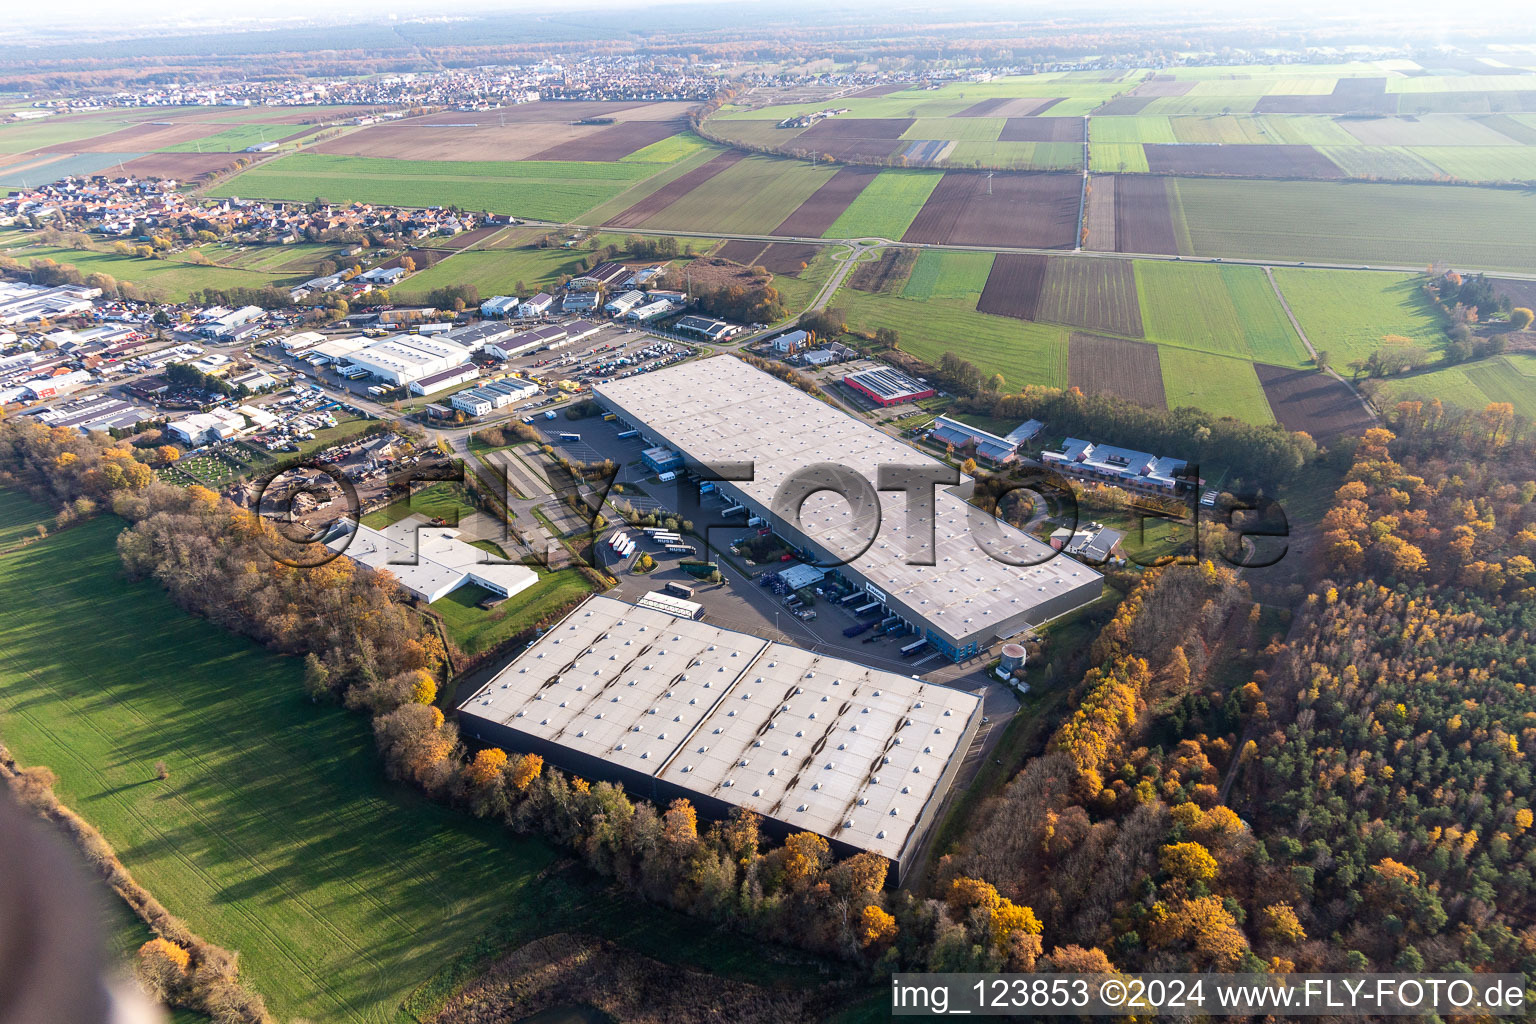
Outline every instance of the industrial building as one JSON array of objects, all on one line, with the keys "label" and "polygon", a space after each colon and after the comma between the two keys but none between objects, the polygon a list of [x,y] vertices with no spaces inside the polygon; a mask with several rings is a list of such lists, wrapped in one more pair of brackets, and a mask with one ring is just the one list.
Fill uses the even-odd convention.
[{"label": "industrial building", "polygon": [[459,530],[448,527],[422,525],[418,520],[406,518],[379,531],[343,518],[333,523],[324,541],[329,549],[369,568],[390,572],[404,589],[420,600],[430,604],[466,584],[473,583],[503,597],[510,597],[536,584],[538,576],[531,568],[516,564],[491,562],[489,554],[459,539]]},{"label": "industrial building", "polygon": [[543,292],[539,293],[521,303],[518,307],[518,317],[530,317],[541,316],[549,311],[554,301],[553,296]]},{"label": "industrial building", "polygon": [[751,461],[753,480],[716,482],[717,490],[817,564],[830,566],[956,662],[974,656],[994,643],[1095,600],[1102,590],[1102,576],[966,502],[964,481],[956,488],[935,487],[932,533],[908,523],[904,490],[878,491],[879,518],[854,512],[848,501],[827,489],[811,494],[798,509],[774,507],[777,490],[792,474],[815,473],[829,463],[858,475],[876,487],[881,466],[933,469],[938,461],[732,356],[722,355],[594,386],[594,396],[628,426],[638,429],[648,445],[676,451],[688,469]]},{"label": "industrial building", "polygon": [[720,341],[730,338],[740,331],[740,327],[718,319],[695,315],[688,315],[678,319],[672,327],[676,331],[696,334],[709,341]]},{"label": "industrial building", "polygon": [[475,379],[479,376],[479,369],[472,364],[461,364],[424,377],[411,383],[408,389],[414,394],[421,396],[429,395]]},{"label": "industrial building", "polygon": [[469,350],[448,340],[408,335],[377,341],[353,352],[345,358],[350,364],[367,370],[372,376],[396,385],[404,385],[469,361]]},{"label": "industrial building", "polygon": [[604,307],[605,311],[615,317],[624,315],[644,301],[646,295],[640,290],[630,290],[609,301]]},{"label": "industrial building", "polygon": [[1182,475],[1187,466],[1186,461],[1074,438],[1066,438],[1060,451],[1043,451],[1040,462],[1051,468],[1086,479],[1095,480],[1138,491],[1160,494],[1176,494],[1197,486],[1199,482]]},{"label": "industrial building", "polygon": [[882,407],[921,400],[936,395],[935,389],[892,368],[879,367],[858,371],[844,377],[844,384],[860,393]]},{"label": "industrial building", "polygon": [[483,301],[480,307],[481,315],[485,317],[501,317],[513,315],[521,301],[518,297],[507,295],[498,295]]},{"label": "industrial building", "polygon": [[890,860],[898,880],[913,863],[974,738],[983,711],[980,699],[970,693],[871,668],[661,611],[595,595],[513,659],[458,709],[462,734],[515,751],[537,753],[550,763],[584,778],[613,780],[639,796],[662,802],[685,796],[707,817],[724,817],[736,806],[759,813],[769,834],[810,831],[826,837],[840,856],[865,851]]},{"label": "industrial building", "polygon": [[234,436],[247,427],[246,419],[235,411],[220,407],[216,407],[207,412],[194,413],[182,419],[168,423],[166,431],[183,443],[193,447]]},{"label": "industrial building", "polygon": [[930,429],[930,439],[936,443],[953,445],[957,450],[972,450],[976,458],[997,466],[1009,465],[1017,460],[1020,446],[1039,432],[1043,425],[1038,420],[1029,420],[1005,435],[1000,436],[946,416],[938,416]]},{"label": "industrial building", "polygon": [[538,393],[538,386],[522,379],[508,378],[462,391],[452,396],[449,401],[451,407],[462,411],[471,416],[481,416]]}]

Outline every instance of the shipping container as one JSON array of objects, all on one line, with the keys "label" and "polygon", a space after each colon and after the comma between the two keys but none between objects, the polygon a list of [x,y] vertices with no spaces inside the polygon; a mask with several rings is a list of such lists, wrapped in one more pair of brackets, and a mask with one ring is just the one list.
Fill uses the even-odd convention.
[{"label": "shipping container", "polygon": [[862,617],[872,611],[879,611],[881,602],[872,600],[854,609],[854,613]]}]

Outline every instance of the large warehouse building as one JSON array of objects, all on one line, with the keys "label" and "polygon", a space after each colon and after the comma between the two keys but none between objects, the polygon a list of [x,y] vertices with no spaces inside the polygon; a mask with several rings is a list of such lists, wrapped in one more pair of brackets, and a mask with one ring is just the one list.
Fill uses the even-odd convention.
[{"label": "large warehouse building", "polygon": [[899,878],[914,860],[978,728],[983,705],[973,694],[874,669],[606,597],[592,597],[515,658],[458,709],[462,734],[512,750],[540,754],[549,762],[584,778],[613,780],[639,795],[663,802],[686,796],[705,816],[722,817],[737,805],[760,813],[771,832],[811,831],[825,836],[842,856],[863,850],[890,859]]},{"label": "large warehouse building", "polygon": [[368,370],[373,376],[397,385],[405,385],[469,361],[472,353],[463,346],[446,340],[416,335],[407,335],[390,338],[372,343],[348,355],[345,361]]},{"label": "large warehouse building", "polygon": [[680,452],[686,469],[752,461],[754,480],[717,482],[717,489],[817,563],[831,565],[956,662],[974,656],[995,642],[1093,601],[1101,592],[1103,576],[967,503],[957,489],[935,488],[933,551],[925,530],[909,537],[904,491],[879,491],[880,525],[856,516],[848,501],[826,490],[811,495],[801,507],[798,526],[792,509],[773,508],[779,485],[793,474],[828,463],[851,470],[877,487],[880,467],[934,467],[937,460],[731,356],[717,356],[595,386],[595,397],[652,445]]}]

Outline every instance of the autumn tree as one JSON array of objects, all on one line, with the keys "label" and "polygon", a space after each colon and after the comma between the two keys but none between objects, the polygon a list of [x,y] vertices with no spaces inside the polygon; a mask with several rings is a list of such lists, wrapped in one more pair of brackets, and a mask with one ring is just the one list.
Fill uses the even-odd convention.
[{"label": "autumn tree", "polygon": [[187,983],[190,964],[190,953],[186,948],[165,938],[157,937],[146,942],[139,948],[135,968],[136,976],[146,992],[159,1003],[169,1004],[174,1002]]}]

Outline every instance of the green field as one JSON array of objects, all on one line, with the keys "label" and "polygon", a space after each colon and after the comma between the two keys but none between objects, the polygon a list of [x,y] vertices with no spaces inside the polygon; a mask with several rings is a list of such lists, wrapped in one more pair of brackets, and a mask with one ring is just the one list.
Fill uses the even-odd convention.
[{"label": "green field", "polygon": [[1139,145],[1145,143],[1170,144],[1177,141],[1170,120],[1165,117],[1125,116],[1105,116],[1090,118],[1090,139],[1095,145],[1099,143]]},{"label": "green field", "polygon": [[1150,171],[1143,145],[1139,143],[1101,143],[1095,142],[1090,145],[1090,170],[1112,173],[1145,173]]},{"label": "green field", "polygon": [[[576,276],[584,270],[584,262],[591,254],[591,250],[559,247],[518,246],[513,248],[473,248],[460,251],[417,273],[390,289],[392,297],[421,301],[433,289],[447,285],[468,284],[476,286],[483,298],[498,294],[513,294],[517,283],[521,280],[528,290],[554,286],[561,276]],[[678,238],[680,249],[692,245],[696,254],[702,255],[719,242],[715,239]],[[602,233],[596,236],[600,247],[624,244],[624,234]]]},{"label": "green field", "polygon": [[990,142],[962,141],[955,144],[946,161],[949,165],[962,167],[975,166],[1022,170],[1075,170],[1081,168],[1082,146],[1080,142]]},{"label": "green field", "polygon": [[659,141],[621,158],[620,163],[671,164],[707,152],[713,154],[719,151],[713,144],[691,133],[682,133]]},{"label": "green field", "polygon": [[473,584],[460,587],[430,605],[431,609],[442,616],[446,630],[457,646],[466,653],[475,654],[493,648],[496,644],[533,626],[566,604],[593,590],[593,586],[575,569],[563,569],[552,572],[534,566],[540,578],[537,583],[490,610],[483,610],[475,606],[492,592]]},{"label": "green field", "polygon": [[[761,946],[564,877],[542,875],[557,859],[551,848],[427,801],[410,789],[385,782],[364,720],[303,696],[301,664],[181,612],[155,583],[124,581],[113,542],[121,521],[108,517],[83,524],[0,559],[0,583],[11,597],[0,625],[0,734],[23,764],[46,764],[59,775],[58,794],[102,832],[141,883],[208,940],[239,951],[242,977],[282,1020],[397,1022],[402,1000],[442,971],[461,972],[505,942],[522,942],[556,929],[592,931],[668,961],[687,958],[746,980],[822,984],[816,970],[772,963]],[[163,759],[171,776],[158,781],[154,765]],[[129,921],[114,944],[130,944]]]},{"label": "green field", "polygon": [[975,252],[945,252],[928,250],[921,252],[901,293],[902,298],[923,300],[936,299],[968,300],[972,308],[985,286],[994,261],[994,254]]},{"label": "green field", "polygon": [[1414,156],[1442,169],[1447,175],[1467,181],[1482,182],[1536,182],[1536,146],[1511,146],[1464,147],[1448,146],[1417,147],[1408,151]]},{"label": "green field", "polygon": [[423,161],[302,153],[266,162],[217,183],[209,194],[264,199],[306,200],[319,197],[338,202],[358,201],[413,207],[444,205],[555,220],[570,220],[664,169],[661,164],[613,162],[483,161]]},{"label": "green field", "polygon": [[1518,191],[1428,185],[1170,178],[1175,223],[1187,224],[1188,254],[1299,261],[1361,262],[1377,265],[1418,267],[1443,260],[1463,269],[1527,270],[1536,265],[1536,236],[1528,229],[1536,209],[1536,198]]},{"label": "green field", "polygon": [[1343,145],[1319,147],[1319,151],[1349,176],[1420,181],[1432,180],[1444,173],[1440,168],[1429,163],[1403,147]]},{"label": "green field", "polygon": [[1004,127],[1005,119],[996,117],[946,118],[920,117],[913,120],[912,126],[900,137],[907,140],[942,140],[995,142]]},{"label": "green field", "polygon": [[713,147],[700,151],[673,164],[664,167],[657,173],[634,183],[587,212],[583,219],[588,224],[602,224],[622,213],[634,204],[658,191],[667,184],[713,159],[723,150]]},{"label": "green field", "polygon": [[942,177],[942,172],[923,170],[884,170],[857,196],[822,236],[828,238],[855,238],[876,237],[899,241]]},{"label": "green field", "polygon": [[1536,418],[1536,353],[1512,353],[1473,362],[1387,380],[1381,383],[1388,404],[1399,400],[1435,398],[1476,412],[1493,402],[1508,402],[1519,415]]},{"label": "green field", "polygon": [[433,519],[442,519],[451,526],[477,512],[463,484],[456,481],[439,481],[414,491],[409,497],[401,499],[363,516],[362,524],[377,529],[381,529],[414,514]]},{"label": "green field", "polygon": [[22,542],[38,536],[37,527],[41,525],[48,529],[52,528],[55,512],[47,505],[33,500],[26,494],[17,489],[0,489],[0,552],[9,549]]},{"label": "green field", "polygon": [[792,275],[780,274],[773,275],[772,286],[779,291],[781,304],[790,315],[796,315],[809,307],[836,268],[831,253],[832,247],[823,247],[804,270]]},{"label": "green field", "polygon": [[217,131],[218,125],[210,124],[210,135],[202,139],[174,144],[161,148],[158,152],[240,152],[249,147],[267,142],[275,142],[304,130],[304,126],[264,124],[255,124],[232,126]]},{"label": "green field", "polygon": [[984,375],[1002,373],[1009,390],[1032,384],[1066,387],[1067,381],[1067,328],[978,313],[974,308],[975,297],[921,301],[900,297],[866,294],[844,287],[830,305],[844,309],[850,326],[859,329],[891,328],[898,331],[902,350],[936,366],[945,351],[952,351],[977,365]]},{"label": "green field", "polygon": [[817,166],[788,158],[750,156],[704,182],[646,221],[645,227],[678,230],[701,230],[755,234],[771,232],[837,172],[835,167]]},{"label": "green field", "polygon": [[1189,264],[1159,261],[1138,261],[1135,266],[1138,296],[1147,340],[1242,359],[1295,367],[1311,365],[1307,353],[1285,315],[1261,268]]},{"label": "green field", "polygon": [[1219,416],[1230,416],[1250,423],[1263,424],[1274,422],[1274,416],[1250,361],[1164,345],[1159,351],[1166,403],[1169,408],[1191,406]]},{"label": "green field", "polygon": [[202,266],[171,259],[145,259],[105,252],[38,245],[28,245],[9,249],[6,253],[25,265],[32,260],[45,258],[73,265],[84,275],[102,273],[112,276],[120,283],[127,282],[160,292],[167,301],[186,301],[191,291],[207,288],[259,288],[272,284],[295,282],[306,275],[282,274],[220,266]]},{"label": "green field", "polygon": [[1356,359],[1362,360],[1381,347],[1385,335],[1400,335],[1436,353],[1447,343],[1441,316],[1421,289],[1421,280],[1417,275],[1283,268],[1275,270],[1275,278],[1302,329],[1319,352],[1327,352],[1334,366],[1343,368]]}]

